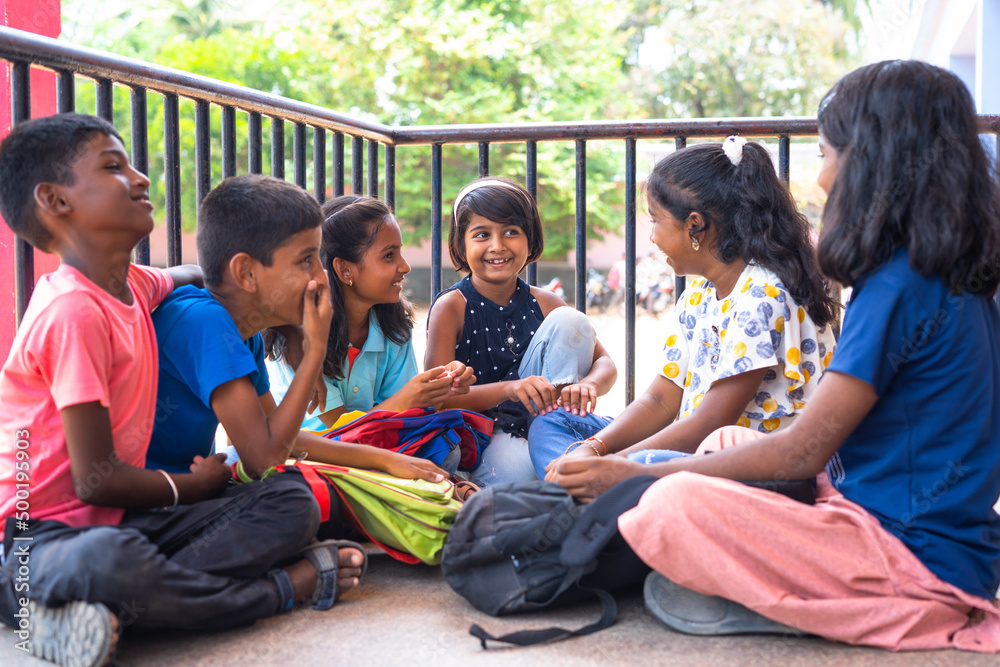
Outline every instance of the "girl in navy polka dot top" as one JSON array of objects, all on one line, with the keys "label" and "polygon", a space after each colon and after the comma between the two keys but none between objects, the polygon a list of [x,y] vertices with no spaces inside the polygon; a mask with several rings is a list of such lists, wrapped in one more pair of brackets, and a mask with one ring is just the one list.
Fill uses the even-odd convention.
[{"label": "girl in navy polka dot top", "polygon": [[518,276],[527,264],[540,258],[543,248],[542,226],[534,198],[516,182],[503,178],[489,177],[472,182],[456,197],[448,251],[457,270],[470,274],[437,298],[429,315],[425,367],[439,366],[457,360],[475,369],[476,383],[467,395],[451,397],[444,405],[483,412],[495,420],[498,431],[472,478],[481,484],[536,478],[524,439],[531,419],[558,409],[572,415],[587,415],[595,407],[597,398],[610,390],[618,376],[614,363],[585,315],[569,307],[555,294],[527,284]]}]

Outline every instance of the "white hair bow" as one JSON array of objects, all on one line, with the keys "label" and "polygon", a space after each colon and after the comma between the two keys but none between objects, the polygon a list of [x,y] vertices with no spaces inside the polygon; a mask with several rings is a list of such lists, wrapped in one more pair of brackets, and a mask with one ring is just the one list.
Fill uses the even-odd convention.
[{"label": "white hair bow", "polygon": [[738,166],[742,160],[744,147],[747,142],[745,138],[738,136],[729,136],[722,144],[724,152],[734,166]]}]

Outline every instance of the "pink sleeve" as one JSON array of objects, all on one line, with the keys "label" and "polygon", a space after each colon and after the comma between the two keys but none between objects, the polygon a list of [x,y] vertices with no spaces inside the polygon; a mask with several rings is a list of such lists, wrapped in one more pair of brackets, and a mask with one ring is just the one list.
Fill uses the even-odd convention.
[{"label": "pink sleeve", "polygon": [[158,268],[132,264],[129,268],[128,281],[132,288],[133,294],[145,301],[149,310],[153,309],[173,291],[174,285],[172,277],[165,271]]},{"label": "pink sleeve", "polygon": [[89,297],[76,294],[60,296],[37,317],[26,345],[26,351],[49,386],[56,408],[60,410],[68,406],[97,401],[107,408],[110,404],[109,388],[113,355],[111,348],[111,335],[105,315],[98,304]]}]

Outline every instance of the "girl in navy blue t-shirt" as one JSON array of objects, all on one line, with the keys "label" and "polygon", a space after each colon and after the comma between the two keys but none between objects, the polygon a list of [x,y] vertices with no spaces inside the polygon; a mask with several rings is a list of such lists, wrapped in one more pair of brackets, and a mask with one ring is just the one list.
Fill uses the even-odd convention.
[{"label": "girl in navy blue t-shirt", "polygon": [[[814,398],[788,430],[767,436],[734,426],[719,430],[702,443],[700,450],[714,452],[658,464],[666,477],[650,487],[637,508],[620,517],[619,529],[638,555],[656,570],[646,581],[646,607],[671,628],[702,634],[802,631],[840,641],[899,650],[953,648],[986,652],[1000,652],[1000,610],[994,601],[1000,581],[1000,519],[995,508],[1000,489],[1000,322],[992,297],[1000,280],[1000,197],[995,174],[980,142],[974,104],[962,81],[945,70],[915,60],[876,63],[846,75],[822,100],[818,116],[822,167],[817,182],[828,194],[818,252],[820,267],[827,276],[853,288],[837,350]],[[638,465],[614,456],[596,469],[568,459],[559,465],[560,482],[578,497],[594,497]],[[819,474],[819,494],[813,506],[730,480],[808,479]]]}]

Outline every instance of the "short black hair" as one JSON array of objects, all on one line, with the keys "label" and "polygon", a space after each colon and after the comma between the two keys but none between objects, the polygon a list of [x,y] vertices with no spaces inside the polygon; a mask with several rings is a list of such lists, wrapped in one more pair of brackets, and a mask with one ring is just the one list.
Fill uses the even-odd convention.
[{"label": "short black hair", "polygon": [[239,253],[245,253],[267,266],[271,265],[274,252],[296,234],[320,226],[323,221],[319,203],[305,190],[292,183],[268,176],[249,174],[228,178],[211,191],[204,199],[199,210],[196,240],[200,265],[203,269],[205,285],[215,286],[220,284],[230,260]]},{"label": "short black hair", "polygon": [[464,236],[474,214],[493,222],[516,225],[524,231],[528,242],[529,252],[526,265],[540,258],[544,248],[544,238],[541,218],[534,198],[519,183],[507,178],[489,176],[473,181],[470,185],[483,181],[500,181],[510,186],[484,185],[475,189],[462,197],[451,223],[449,235],[449,254],[456,270],[464,272],[470,271],[465,252]]},{"label": "short black hair", "polygon": [[691,230],[692,238],[714,226],[715,234],[713,251],[723,264],[755,261],[778,276],[797,303],[803,307],[819,327],[836,321],[839,307],[817,266],[811,239],[811,228],[807,220],[797,209],[788,188],[778,179],[768,150],[758,143],[749,142],[742,146],[742,158],[735,166],[720,143],[697,144],[676,151],[656,164],[646,183],[646,194],[679,221],[684,221],[694,212],[699,212],[705,222],[701,228]]},{"label": "short black hair", "polygon": [[73,113],[65,113],[30,120],[17,124],[0,145],[0,212],[13,233],[40,249],[46,250],[52,239],[37,217],[34,196],[35,188],[42,183],[73,185],[73,168],[83,149],[96,135],[110,136],[122,141],[121,137],[112,124],[98,117]]},{"label": "short black hair", "polygon": [[818,113],[819,132],[838,155],[838,171],[822,215],[823,226],[818,249],[820,267],[826,275],[847,285],[854,285],[859,279],[890,259],[897,248],[908,247],[911,267],[923,276],[938,275],[954,294],[967,289],[976,294],[993,294],[1000,278],[1000,188],[980,140],[974,102],[964,83],[949,71],[920,61],[884,61],[857,69],[843,77],[822,99]]}]

